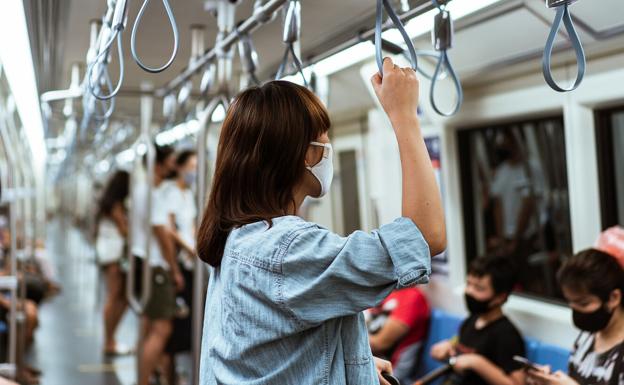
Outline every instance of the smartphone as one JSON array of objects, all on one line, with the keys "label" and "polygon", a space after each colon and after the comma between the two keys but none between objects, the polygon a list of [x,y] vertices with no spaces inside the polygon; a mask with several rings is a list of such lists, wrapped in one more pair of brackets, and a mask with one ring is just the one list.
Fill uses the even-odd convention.
[{"label": "smartphone", "polygon": [[384,372],[382,372],[382,377],[392,385],[401,385],[397,378],[393,376],[388,373]]},{"label": "smartphone", "polygon": [[517,355],[513,357],[513,360],[523,365],[525,369],[529,369],[538,371],[542,371],[542,368],[534,363],[523,357]]}]

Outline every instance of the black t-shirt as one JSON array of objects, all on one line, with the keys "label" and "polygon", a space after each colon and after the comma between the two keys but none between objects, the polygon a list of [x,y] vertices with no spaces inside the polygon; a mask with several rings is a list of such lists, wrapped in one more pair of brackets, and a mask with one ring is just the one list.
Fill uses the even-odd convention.
[{"label": "black t-shirt", "polygon": [[[490,323],[481,329],[476,329],[477,316],[471,316],[464,321],[460,329],[459,341],[457,348],[458,354],[475,353],[484,357],[508,374],[522,368],[522,365],[513,360],[514,355],[525,357],[525,345],[522,336],[513,324],[504,316]],[[460,383],[463,385],[488,385],[486,382],[473,372],[468,372]]]},{"label": "black t-shirt", "polygon": [[591,333],[581,332],[574,345],[574,349],[570,358],[569,367],[569,375],[581,385],[624,385],[624,342],[617,345],[607,351],[600,353],[595,352],[595,335]]}]

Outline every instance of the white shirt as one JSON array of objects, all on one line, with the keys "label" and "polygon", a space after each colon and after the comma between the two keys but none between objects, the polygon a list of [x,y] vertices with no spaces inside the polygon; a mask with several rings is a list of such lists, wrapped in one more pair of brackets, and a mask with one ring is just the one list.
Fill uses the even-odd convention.
[{"label": "white shirt", "polygon": [[[540,202],[540,197],[543,193],[544,189],[544,179],[540,169],[533,164],[529,164],[531,175],[527,175],[526,167],[523,163],[513,164],[504,161],[497,169],[491,187],[491,194],[500,199],[502,210],[504,236],[510,239],[515,237],[518,219],[524,198],[531,196],[531,189],[538,201],[536,206],[540,213],[539,223],[543,223],[543,206]],[[534,234],[537,230],[534,215],[529,221],[524,237]]]},{"label": "white shirt", "polygon": [[[147,184],[143,181],[137,183],[133,186],[132,197],[131,221],[132,251],[135,256],[145,258],[146,255],[145,250],[147,231],[152,231],[152,226],[157,226],[161,225],[166,226],[170,226],[168,216],[171,211],[169,208],[170,204],[166,197],[162,183],[153,189],[152,193],[151,212],[151,226],[145,226],[148,219],[146,210],[147,190]],[[153,231],[150,238],[150,252],[149,261],[152,266],[160,266],[167,270],[170,268],[164,257],[157,239]]]},{"label": "white shirt", "polygon": [[175,217],[175,222],[178,232],[183,240],[192,247],[195,247],[195,232],[194,232],[197,213],[194,194],[189,188],[181,189],[176,182],[167,182],[166,186],[164,186],[166,198],[170,205],[171,212]]}]

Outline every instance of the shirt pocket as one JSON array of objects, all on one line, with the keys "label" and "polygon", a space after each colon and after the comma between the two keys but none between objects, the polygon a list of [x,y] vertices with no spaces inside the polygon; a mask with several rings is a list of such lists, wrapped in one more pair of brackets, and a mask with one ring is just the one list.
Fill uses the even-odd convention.
[{"label": "shirt pocket", "polygon": [[342,323],[341,334],[344,356],[344,360],[347,367],[351,366],[368,365],[371,360],[372,355],[368,340],[363,314],[361,313],[353,316],[344,317]]},{"label": "shirt pocket", "polygon": [[364,321],[363,314],[359,313],[358,315],[344,317],[341,330],[345,368],[346,385],[374,385],[378,384],[375,370]]}]

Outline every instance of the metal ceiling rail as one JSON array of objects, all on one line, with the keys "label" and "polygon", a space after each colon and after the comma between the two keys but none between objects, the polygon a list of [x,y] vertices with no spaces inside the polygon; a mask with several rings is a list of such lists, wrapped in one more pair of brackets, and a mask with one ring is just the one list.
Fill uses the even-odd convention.
[{"label": "metal ceiling rail", "polygon": [[271,0],[261,7],[255,9],[253,15],[240,24],[237,31],[232,31],[216,44],[215,47],[198,58],[195,62],[184,69],[182,73],[175,78],[166,85],[156,90],[154,94],[158,97],[163,97],[180,86],[194,75],[200,71],[210,62],[216,58],[219,52],[227,52],[239,39],[240,34],[249,34],[266,22],[267,15],[271,15],[283,7],[287,0]]},{"label": "metal ceiling rail", "polygon": [[[226,50],[238,41],[239,34],[252,33],[258,27],[263,24],[267,14],[271,14],[283,7],[289,0],[271,0],[263,6],[256,9],[253,15],[242,23],[238,28],[238,33],[234,31],[228,35],[218,44],[214,48],[207,52],[192,65],[187,67],[183,72],[164,86],[155,91],[155,96],[162,97],[171,92],[180,86],[187,80],[205,67],[206,64],[215,59],[219,50]],[[304,67],[324,59],[346,49],[363,41],[372,40],[375,33],[375,27],[359,32],[358,34],[319,54],[302,61]],[[435,8],[430,0],[418,0],[414,6],[409,11],[399,15],[399,19],[403,22],[407,21]],[[390,21],[383,24],[383,30],[386,30],[394,26]]]},{"label": "metal ceiling rail", "polygon": [[[307,67],[345,50],[359,43],[366,41],[373,41],[376,29],[373,25],[371,28],[359,31],[355,36],[349,37],[328,49],[320,49],[321,53],[309,55],[302,60],[303,67]],[[403,13],[397,16],[402,23],[404,23],[435,8],[431,0],[418,0],[409,11]],[[382,25],[382,31],[394,28],[394,24],[390,19]],[[446,1],[439,1],[445,3],[452,1],[448,0]]]}]

